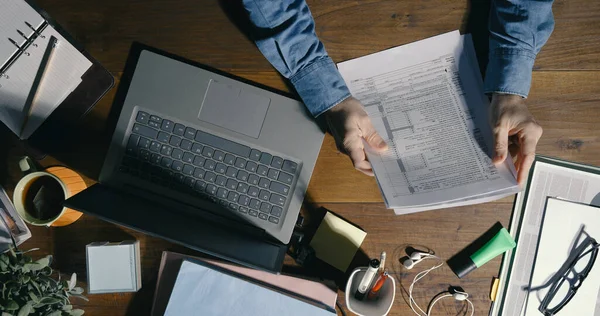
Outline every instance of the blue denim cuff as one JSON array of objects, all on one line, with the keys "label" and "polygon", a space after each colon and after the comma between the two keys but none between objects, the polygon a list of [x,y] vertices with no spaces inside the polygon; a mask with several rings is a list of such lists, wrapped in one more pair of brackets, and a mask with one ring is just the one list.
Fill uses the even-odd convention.
[{"label": "blue denim cuff", "polygon": [[289,79],[312,115],[316,117],[351,96],[348,88],[331,58],[327,57],[323,57],[297,72],[297,73]]},{"label": "blue denim cuff", "polygon": [[533,66],[536,57],[534,53],[528,51],[516,49],[499,48],[494,51],[490,52],[489,60],[486,72],[484,84],[484,93],[502,93],[519,95],[526,98],[530,90]]}]

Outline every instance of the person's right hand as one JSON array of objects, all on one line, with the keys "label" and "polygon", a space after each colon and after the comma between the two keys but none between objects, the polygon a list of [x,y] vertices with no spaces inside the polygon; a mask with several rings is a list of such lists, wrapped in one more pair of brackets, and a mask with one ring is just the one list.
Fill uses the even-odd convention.
[{"label": "person's right hand", "polygon": [[517,138],[515,144],[519,147],[515,165],[517,172],[517,180],[522,187],[528,175],[535,158],[536,145],[541,137],[543,132],[542,128],[528,110],[524,100],[521,96],[506,94],[493,94],[490,112],[490,117],[495,139],[495,151],[493,162],[498,165],[504,162],[509,152],[509,137]]},{"label": "person's right hand", "polygon": [[372,167],[366,156],[363,139],[365,140],[367,144],[375,150],[381,152],[387,150],[388,146],[372,125],[372,123],[362,104],[356,98],[350,97],[330,109],[325,114],[327,119],[333,136],[339,149],[350,157],[356,169],[368,175],[373,176]]}]

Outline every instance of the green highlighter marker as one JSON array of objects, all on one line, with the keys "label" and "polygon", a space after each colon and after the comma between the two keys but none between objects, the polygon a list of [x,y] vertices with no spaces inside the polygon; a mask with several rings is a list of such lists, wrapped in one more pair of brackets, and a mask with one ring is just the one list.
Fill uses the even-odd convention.
[{"label": "green highlighter marker", "polygon": [[451,266],[452,271],[460,278],[465,276],[472,271],[480,267],[492,259],[508,250],[512,249],[517,245],[506,229],[502,228],[498,233],[483,246],[472,254],[454,258],[454,262]]}]

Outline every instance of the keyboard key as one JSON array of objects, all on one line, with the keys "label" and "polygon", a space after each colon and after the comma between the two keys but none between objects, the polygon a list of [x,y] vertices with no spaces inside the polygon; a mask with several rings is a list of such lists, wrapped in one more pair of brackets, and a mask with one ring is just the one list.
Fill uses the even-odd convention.
[{"label": "keyboard key", "polygon": [[160,124],[162,123],[162,118],[159,117],[155,115],[151,115],[149,120],[150,122],[154,122]]},{"label": "keyboard key", "polygon": [[194,171],[194,167],[190,166],[192,165],[185,164],[182,170],[183,173],[187,175],[193,175]]},{"label": "keyboard key", "polygon": [[134,124],[133,130],[133,133],[141,135],[147,137],[151,139],[156,139],[157,135],[158,135],[158,131],[152,128],[138,124]]},{"label": "keyboard key", "polygon": [[253,173],[256,172],[257,168],[258,165],[254,162],[250,161],[248,161],[246,165],[246,170]]},{"label": "keyboard key", "polygon": [[179,149],[176,148],[172,150],[171,157],[175,159],[181,160],[183,155],[183,151]]},{"label": "keyboard key", "polygon": [[233,203],[229,203],[229,208],[233,210],[237,210],[236,211],[238,210],[238,205]]},{"label": "keyboard key", "polygon": [[179,183],[183,184],[184,180],[185,180],[185,176],[182,174],[176,173],[178,174],[175,174],[176,181]]},{"label": "keyboard key", "polygon": [[140,158],[144,161],[148,161],[150,158],[150,152],[146,150],[142,150],[144,149],[140,150]]},{"label": "keyboard key", "polygon": [[242,157],[248,157],[250,153],[250,147],[242,145],[235,142],[224,139],[198,130],[195,136],[195,140],[201,143],[206,144],[213,147],[218,148],[224,151],[232,153]]},{"label": "keyboard key", "polygon": [[232,179],[228,179],[225,186],[229,189],[232,190],[236,190],[238,185],[238,183],[237,181]]},{"label": "keyboard key", "polygon": [[203,166],[204,162],[205,164],[205,159],[200,156],[194,156],[193,164],[196,166]]},{"label": "keyboard key", "polygon": [[265,213],[269,214],[271,210],[271,205],[269,203],[263,202],[262,204],[261,202],[260,210],[261,212],[265,212]]},{"label": "keyboard key", "polygon": [[150,162],[154,164],[159,164],[161,160],[161,156],[157,154],[153,153],[150,158]]},{"label": "keyboard key", "polygon": [[253,187],[249,187],[248,192],[249,195],[253,197],[258,197],[259,189],[255,187],[251,186]]},{"label": "keyboard key", "polygon": [[270,168],[268,172],[268,174],[267,176],[271,179],[275,180],[277,179],[279,175],[279,171],[275,169],[271,168]]},{"label": "keyboard key", "polygon": [[162,157],[160,164],[163,167],[167,168],[171,167],[172,161],[170,158],[166,157]]},{"label": "keyboard key", "polygon": [[260,178],[256,175],[253,174],[249,175],[248,179],[248,183],[249,183],[253,185],[258,185],[259,179]]},{"label": "keyboard key", "polygon": [[259,187],[266,189],[268,189],[270,185],[270,181],[269,180],[265,178],[261,178],[259,182]]},{"label": "keyboard key", "polygon": [[219,188],[216,195],[218,198],[225,199],[227,198],[228,192],[227,190],[223,188]]},{"label": "keyboard key", "polygon": [[203,192],[204,192],[205,189],[207,185],[206,183],[200,180],[197,180],[194,187],[196,191]]},{"label": "keyboard key", "polygon": [[259,161],[260,157],[262,153],[259,151],[255,149],[252,149],[250,153],[250,157],[249,158],[254,161]]},{"label": "keyboard key", "polygon": [[140,148],[149,149],[151,143],[150,140],[147,139],[143,137],[140,137],[140,139],[138,143],[138,147]]},{"label": "keyboard key", "polygon": [[170,138],[170,134],[163,132],[159,132],[157,138],[157,140],[163,143],[168,143]]},{"label": "keyboard key", "polygon": [[190,139],[194,139],[196,134],[196,130],[190,127],[187,127],[185,130],[185,132],[184,137]]},{"label": "keyboard key", "polygon": [[230,191],[227,197],[227,200],[231,202],[237,202],[239,197],[239,194],[233,191]]},{"label": "keyboard key", "polygon": [[271,162],[271,166],[278,169],[281,169],[283,163],[283,159],[280,157],[274,156]]},{"label": "keyboard key", "polygon": [[235,178],[237,176],[238,170],[236,168],[232,167],[227,167],[226,175],[231,178]]},{"label": "keyboard key", "polygon": [[179,161],[173,161],[172,166],[171,164],[171,169],[175,171],[179,171],[178,172],[182,170],[183,168],[183,163]]},{"label": "keyboard key", "polygon": [[132,134],[129,139],[126,148],[126,153],[130,155],[134,155],[136,153],[136,149],[140,136]]},{"label": "keyboard key", "polygon": [[273,206],[271,210],[270,214],[274,216],[279,217],[281,216],[283,211],[281,207],[277,206]]},{"label": "keyboard key", "polygon": [[215,183],[220,186],[225,186],[226,184],[227,179],[224,177],[220,175],[219,174],[216,178]]},{"label": "keyboard key", "polygon": [[192,142],[186,139],[182,139],[182,140],[179,146],[184,150],[186,151],[190,151],[191,150]]},{"label": "keyboard key", "polygon": [[269,200],[270,196],[270,193],[268,191],[264,190],[260,190],[259,197],[261,199],[266,201]]},{"label": "keyboard key", "polygon": [[225,164],[221,163],[217,163],[215,169],[216,172],[222,174],[226,173],[227,167]]},{"label": "keyboard key", "polygon": [[248,177],[248,173],[242,170],[240,170],[237,175],[237,179],[241,181],[247,181]]},{"label": "keyboard key", "polygon": [[271,194],[269,201],[270,202],[276,205],[283,207],[285,204],[285,197],[281,196],[277,194]]},{"label": "keyboard key", "polygon": [[191,149],[191,151],[195,153],[196,154],[201,154],[202,152],[203,146],[197,143],[193,143]]},{"label": "keyboard key", "polygon": [[258,219],[259,218],[263,220],[267,220],[268,219],[268,215],[264,213],[259,213],[258,215]]},{"label": "keyboard key", "polygon": [[195,168],[194,171],[194,177],[199,179],[203,179],[206,172],[203,169],[199,168]]},{"label": "keyboard key", "polygon": [[248,208],[243,206],[240,206],[239,208],[239,212],[243,213],[247,213],[248,212]]},{"label": "keyboard key", "polygon": [[266,165],[270,165],[272,157],[272,155],[268,153],[262,153],[261,158],[260,156],[260,161],[261,163]]},{"label": "keyboard key", "polygon": [[250,200],[249,206],[250,208],[258,210],[260,206],[260,201],[256,199],[251,199],[251,202]]},{"label": "keyboard key", "polygon": [[211,195],[216,195],[218,188],[214,185],[210,184],[208,185],[207,186],[205,192]]},{"label": "keyboard key", "polygon": [[257,211],[253,210],[249,210],[248,213],[250,216],[257,217],[258,213]]},{"label": "keyboard key", "polygon": [[224,200],[219,200],[219,204],[223,206],[227,207],[229,203],[225,200],[227,199],[222,199]]},{"label": "keyboard key", "polygon": [[185,152],[183,155],[182,160],[185,162],[189,163],[193,163],[194,159],[194,155],[188,152]]},{"label": "keyboard key", "polygon": [[218,161],[223,161],[224,157],[225,157],[225,153],[221,152],[223,151],[216,150],[213,155],[213,158]]},{"label": "keyboard key", "polygon": [[239,183],[238,184],[237,191],[241,193],[247,193],[248,191],[249,186],[246,184],[241,182]]},{"label": "keyboard key", "polygon": [[267,176],[268,170],[268,168],[262,165],[258,166],[257,170],[256,174],[257,173],[262,176]]},{"label": "keyboard key", "polygon": [[179,146],[181,142],[181,138],[177,136],[173,135],[170,137],[169,144],[175,147],[177,147]]},{"label": "keyboard key", "polygon": [[294,162],[287,160],[285,160],[282,166],[282,170],[292,174],[295,174],[297,169],[297,164]]},{"label": "keyboard key", "polygon": [[174,123],[171,121],[166,119],[162,121],[161,128],[163,130],[170,133],[172,132],[174,127]]},{"label": "keyboard key", "polygon": [[189,187],[191,188],[195,188],[194,187],[196,180],[190,177],[185,177],[184,184]]},{"label": "keyboard key", "polygon": [[208,182],[214,182],[216,178],[216,174],[213,173],[209,171],[207,171],[204,176],[204,179]]},{"label": "keyboard key", "polygon": [[246,165],[246,160],[242,158],[237,158],[235,162],[235,166],[241,169],[244,169]]},{"label": "keyboard key", "polygon": [[284,172],[280,172],[278,177],[277,180],[283,182],[283,183],[291,185],[293,181],[293,176]]},{"label": "keyboard key", "polygon": [[147,123],[149,120],[149,114],[145,112],[139,111],[138,112],[136,117],[136,121],[140,123],[147,124]]},{"label": "keyboard key", "polygon": [[214,151],[213,149],[208,147],[204,147],[202,154],[202,155],[206,157],[211,158],[213,157]]},{"label": "keyboard key", "polygon": [[215,168],[216,162],[215,162],[211,160],[206,160],[204,164],[204,168],[210,170],[214,170]]},{"label": "keyboard key", "polygon": [[270,216],[268,220],[273,223],[278,224],[279,220],[279,219],[273,216]]},{"label": "keyboard key", "polygon": [[271,191],[282,194],[287,196],[287,195],[289,192],[289,186],[273,181],[270,185],[269,188]]},{"label": "keyboard key", "polygon": [[160,124],[156,122],[152,121],[149,121],[148,124],[151,127],[158,129],[160,128]]},{"label": "keyboard key", "polygon": [[248,196],[244,195],[240,195],[238,201],[239,204],[245,206],[249,205],[250,199]]},{"label": "keyboard key", "polygon": [[224,158],[224,161],[226,164],[233,165],[235,161],[235,156],[234,156],[230,154],[226,154]]},{"label": "keyboard key", "polygon": [[183,124],[175,124],[173,131],[173,133],[179,136],[183,136],[185,132],[185,126],[181,125]]},{"label": "keyboard key", "polygon": [[166,145],[162,145],[161,150],[161,154],[168,156],[170,156],[172,152],[172,147]]}]

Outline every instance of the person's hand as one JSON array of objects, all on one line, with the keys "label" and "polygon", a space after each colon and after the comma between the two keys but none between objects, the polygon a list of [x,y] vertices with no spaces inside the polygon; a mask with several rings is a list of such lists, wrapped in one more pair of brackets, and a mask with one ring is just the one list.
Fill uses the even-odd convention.
[{"label": "person's hand", "polygon": [[382,138],[376,131],[373,126],[370,119],[364,109],[362,104],[356,98],[350,97],[330,109],[325,114],[332,134],[336,142],[338,149],[348,155],[351,159],[356,169],[368,175],[373,176],[372,167],[366,156],[363,139],[375,150],[381,152],[387,150],[388,146]]},{"label": "person's hand", "polygon": [[496,165],[503,163],[509,153],[509,137],[518,147],[515,165],[517,172],[517,182],[522,186],[528,175],[530,168],[534,162],[536,146],[543,132],[541,127],[528,110],[523,98],[517,95],[501,94],[494,94],[492,98],[492,103],[490,111],[490,117],[495,139],[495,152],[493,160]]}]

